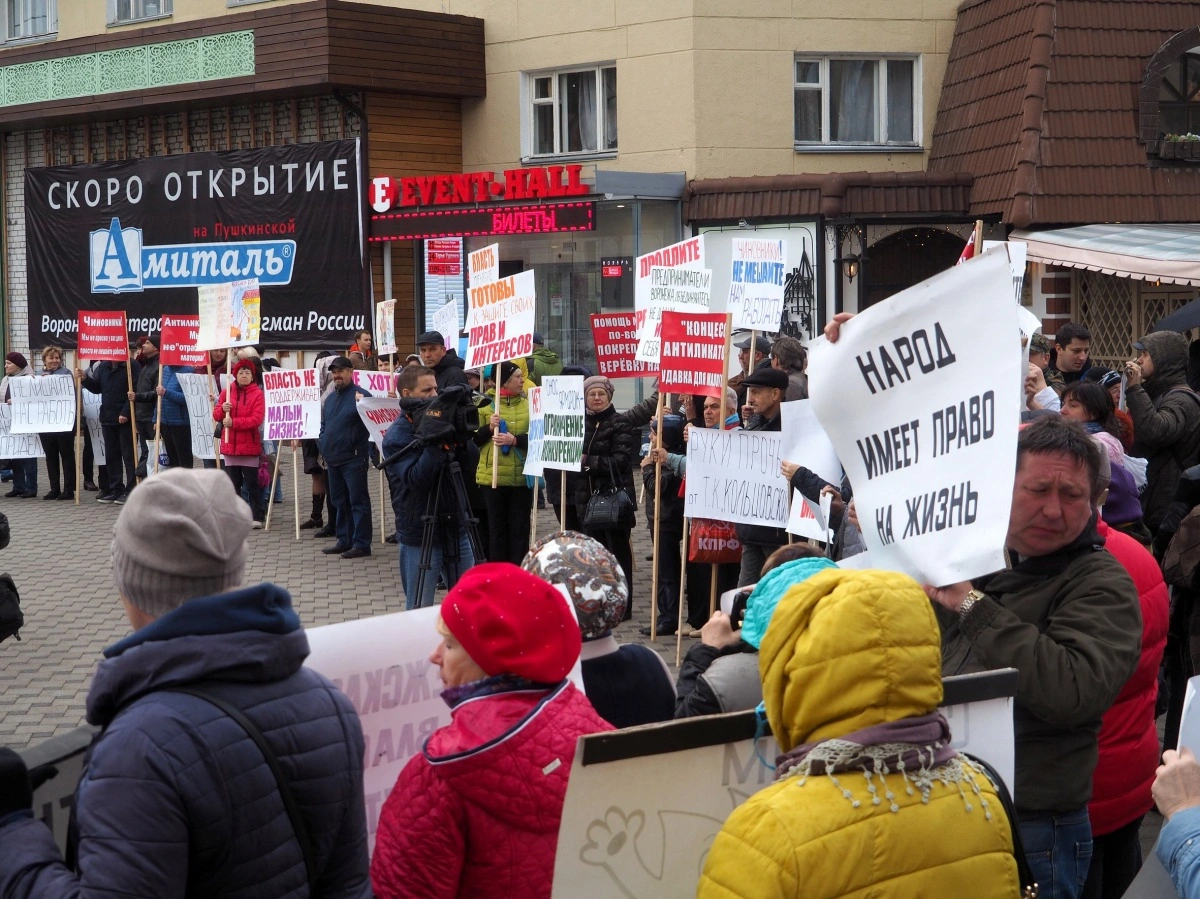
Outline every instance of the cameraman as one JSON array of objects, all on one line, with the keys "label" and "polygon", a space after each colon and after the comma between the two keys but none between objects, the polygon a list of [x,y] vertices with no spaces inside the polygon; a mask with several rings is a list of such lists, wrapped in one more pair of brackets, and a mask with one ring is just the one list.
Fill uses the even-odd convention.
[{"label": "cameraman", "polygon": [[[387,466],[389,476],[396,485],[392,500],[396,521],[401,581],[406,598],[406,610],[432,605],[440,571],[447,587],[452,587],[475,562],[465,523],[458,512],[455,486],[447,479],[438,493],[439,480],[451,458],[457,459],[464,473],[475,470],[470,446],[455,439],[452,416],[435,417],[422,414],[437,395],[436,373],[422,365],[410,365],[399,372],[397,384],[400,393],[402,414],[390,427],[384,436],[383,453],[386,459],[405,451]],[[430,568],[426,574],[420,596],[416,596],[426,515],[433,515]]]}]

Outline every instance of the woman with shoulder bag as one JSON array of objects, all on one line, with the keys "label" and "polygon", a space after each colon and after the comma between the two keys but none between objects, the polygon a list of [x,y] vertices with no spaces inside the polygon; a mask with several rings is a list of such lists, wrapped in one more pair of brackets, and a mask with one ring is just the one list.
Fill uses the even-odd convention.
[{"label": "woman with shoulder bag", "polygon": [[[584,381],[585,419],[582,472],[567,472],[567,520],[562,523],[564,529],[581,531],[599,542],[617,558],[633,593],[633,563],[630,536],[636,521],[636,496],[632,468],[639,454],[637,428],[622,419],[612,404],[614,389],[610,380],[603,376],[591,376]],[[560,479],[552,474],[547,479],[547,497],[559,510],[561,499],[557,496]],[[632,618],[631,603],[625,610],[624,621]]]},{"label": "woman with shoulder bag", "polygon": [[485,422],[475,435],[475,443],[481,448],[475,477],[486,507],[488,524],[486,536],[489,561],[521,564],[529,548],[529,521],[533,493],[523,472],[528,437],[530,413],[528,399],[522,394],[524,375],[517,365],[508,361],[500,363],[496,389],[489,391],[490,404],[479,407],[480,419]]}]

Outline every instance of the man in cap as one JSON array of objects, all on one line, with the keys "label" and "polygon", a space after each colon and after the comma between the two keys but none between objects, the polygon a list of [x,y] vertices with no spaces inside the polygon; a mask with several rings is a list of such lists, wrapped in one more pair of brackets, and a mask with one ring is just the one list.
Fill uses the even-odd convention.
[{"label": "man in cap", "polygon": [[746,398],[745,380],[748,372],[752,372],[771,365],[769,357],[771,346],[769,339],[763,336],[753,337],[754,348],[751,352],[751,335],[747,336],[733,345],[737,348],[740,368],[739,374],[728,380],[728,386],[732,387],[737,391],[738,403],[739,408],[745,404]]},{"label": "man in cap", "polygon": [[321,551],[325,554],[338,554],[347,560],[371,555],[372,529],[371,503],[367,480],[370,435],[356,409],[359,396],[369,396],[368,392],[353,383],[353,363],[346,357],[338,356],[330,363],[328,368],[334,388],[324,400],[318,446],[326,463],[329,496],[336,513],[336,544]]},{"label": "man in cap", "polygon": [[[72,812],[73,866],[64,865],[49,828],[33,818],[31,782],[23,760],[9,749],[0,750],[0,893],[6,897],[245,895],[370,897],[362,764],[365,740],[353,705],[328,679],[303,665],[310,648],[287,591],[269,582],[243,588],[251,514],[223,473],[214,470],[168,469],[134,491],[114,526],[111,552],[114,583],[134,633],[106,649],[87,693],[87,720],[101,728],[86,757]],[[295,803],[292,819],[285,794]]]},{"label": "man in cap", "polygon": [[423,365],[434,371],[437,389],[440,393],[450,386],[456,384],[467,385],[464,360],[457,356],[453,349],[447,349],[443,335],[437,331],[429,331],[420,335],[417,340],[419,354]]},{"label": "man in cap", "polygon": [[1043,409],[1050,411],[1059,411],[1061,407],[1060,395],[1065,386],[1062,374],[1050,366],[1050,341],[1040,332],[1036,332],[1030,337],[1029,367],[1025,381],[1025,390],[1027,407],[1032,410]]},{"label": "man in cap", "polygon": [[[781,404],[789,386],[789,378],[787,372],[771,367],[769,363],[760,366],[742,381],[742,386],[746,392],[745,405],[751,413],[746,427],[748,431],[781,431]],[[787,542],[787,535],[783,529],[760,525],[740,524],[736,525],[738,537],[742,544],[742,559],[738,587],[756,583],[766,559],[776,549]]]},{"label": "man in cap", "polygon": [[537,386],[541,386],[543,377],[550,376],[556,376],[562,373],[563,365],[559,355],[546,347],[543,335],[536,332],[532,336],[533,354],[527,358],[527,367],[529,379]]}]

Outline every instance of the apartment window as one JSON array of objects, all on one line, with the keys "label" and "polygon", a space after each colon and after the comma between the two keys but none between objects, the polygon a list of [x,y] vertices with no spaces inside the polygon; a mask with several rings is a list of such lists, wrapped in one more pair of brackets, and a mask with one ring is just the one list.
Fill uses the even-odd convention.
[{"label": "apartment window", "polygon": [[57,31],[57,13],[55,0],[6,0],[6,12],[7,18],[5,36],[7,40],[19,40],[52,34]]},{"label": "apartment window", "polygon": [[169,15],[173,12],[173,0],[109,0],[109,25],[115,25],[124,24],[144,19],[154,18]]},{"label": "apartment window", "polygon": [[828,146],[918,146],[920,133],[918,60],[914,58],[825,58],[796,58],[794,87],[795,141],[798,150]]},{"label": "apartment window", "polygon": [[614,152],[617,148],[617,99],[616,66],[609,65],[528,74],[526,86],[528,96],[525,125],[527,156],[552,156]]}]

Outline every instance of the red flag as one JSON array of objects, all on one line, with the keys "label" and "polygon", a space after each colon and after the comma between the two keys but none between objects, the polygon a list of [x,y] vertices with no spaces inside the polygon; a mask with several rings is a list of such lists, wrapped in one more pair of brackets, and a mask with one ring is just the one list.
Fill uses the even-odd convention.
[{"label": "red flag", "polygon": [[956,264],[959,265],[973,258],[976,252],[975,241],[975,231],[973,230]]}]

